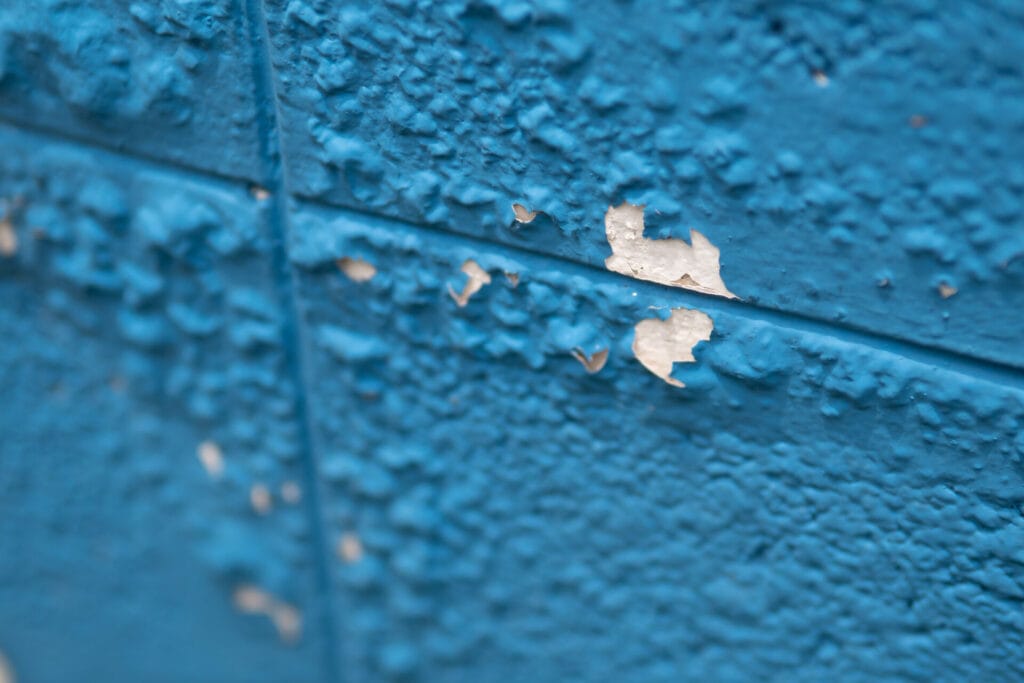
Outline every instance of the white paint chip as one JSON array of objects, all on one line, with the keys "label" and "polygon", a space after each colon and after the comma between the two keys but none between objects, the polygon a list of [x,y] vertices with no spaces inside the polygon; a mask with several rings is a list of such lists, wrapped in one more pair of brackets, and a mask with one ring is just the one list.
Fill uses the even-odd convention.
[{"label": "white paint chip", "polygon": [[0,651],[0,683],[16,683],[16,679],[13,668],[4,653]]},{"label": "white paint chip", "polygon": [[468,278],[461,293],[458,293],[449,285],[448,289],[449,293],[458,306],[462,307],[466,306],[470,298],[484,286],[491,283],[491,276],[473,260],[469,259],[463,263],[461,270]]},{"label": "white paint chip", "polygon": [[295,481],[286,481],[281,485],[280,492],[282,500],[289,504],[296,504],[301,501],[302,494],[300,486]]},{"label": "white paint chip", "polygon": [[233,599],[236,609],[247,614],[262,614],[270,618],[276,629],[280,638],[286,642],[294,642],[301,636],[301,614],[297,608],[279,600],[265,591],[255,586],[249,585],[243,585],[236,588],[233,595]]},{"label": "white paint chip", "polygon": [[684,383],[670,376],[675,362],[695,362],[692,350],[699,341],[709,341],[714,326],[710,317],[700,311],[683,308],[674,308],[668,320],[648,319],[640,321],[634,328],[635,333],[632,349],[637,359],[651,372],[673,386],[684,387]]},{"label": "white paint chip", "polygon": [[699,232],[691,229],[690,244],[677,238],[651,239],[644,237],[644,206],[624,203],[617,207],[609,207],[605,217],[606,235],[613,253],[604,263],[609,270],[640,279],[729,298],[737,298],[727,288],[720,275],[719,250]]},{"label": "white paint chip", "polygon": [[522,204],[514,203],[512,207],[516,221],[522,223],[529,223],[533,221],[540,212],[527,210]]},{"label": "white paint chip", "polygon": [[251,196],[255,198],[258,201],[263,201],[267,200],[270,196],[270,192],[265,188],[259,185],[254,184],[249,187]]},{"label": "white paint chip", "polygon": [[4,215],[0,220],[0,256],[7,257],[11,257],[18,251],[18,238],[11,221],[8,215]]},{"label": "white paint chip", "polygon": [[224,461],[222,452],[219,446],[215,443],[211,441],[203,441],[197,448],[197,457],[209,476],[213,479],[219,479],[223,476],[224,468]]},{"label": "white paint chip", "polygon": [[955,287],[944,282],[941,282],[938,286],[938,290],[942,298],[945,299],[951,298],[953,296],[958,293],[958,289]]},{"label": "white paint chip", "polygon": [[252,486],[250,490],[250,502],[253,509],[258,515],[265,515],[271,510],[272,504],[272,498],[270,490],[264,484],[258,483]]},{"label": "white paint chip", "polygon": [[353,533],[345,533],[338,542],[337,551],[338,556],[347,563],[351,564],[359,561],[363,555],[363,546],[358,536]]},{"label": "white paint chip", "polygon": [[361,283],[371,280],[377,273],[376,267],[366,260],[359,258],[342,257],[336,261],[337,266],[347,277],[353,281]]},{"label": "white paint chip", "polygon": [[594,374],[600,371],[605,365],[607,361],[609,353],[608,349],[598,350],[589,356],[581,349],[577,347],[571,351],[572,355],[581,363],[589,374]]}]

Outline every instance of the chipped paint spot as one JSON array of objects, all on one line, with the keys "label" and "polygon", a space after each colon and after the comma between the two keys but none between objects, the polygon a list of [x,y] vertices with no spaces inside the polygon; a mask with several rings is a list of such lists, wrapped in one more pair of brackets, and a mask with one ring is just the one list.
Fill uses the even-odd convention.
[{"label": "chipped paint spot", "polygon": [[215,443],[211,441],[203,441],[197,448],[197,457],[209,476],[213,479],[220,479],[223,474],[225,465],[222,452],[219,446]]},{"label": "chipped paint spot", "polygon": [[535,210],[533,211],[527,210],[522,204],[514,203],[512,207],[516,221],[522,223],[530,223],[535,219],[540,212]]},{"label": "chipped paint spot", "polygon": [[7,257],[11,257],[17,252],[18,246],[18,238],[13,226],[9,209],[0,218],[0,256]]},{"label": "chipped paint spot", "polygon": [[270,491],[267,486],[261,483],[257,483],[252,486],[250,490],[250,502],[253,509],[258,515],[265,515],[271,510],[272,504],[272,496]]},{"label": "chipped paint spot", "polygon": [[945,282],[941,282],[938,286],[938,290],[942,298],[946,299],[950,298],[958,293],[958,289],[955,287]]},{"label": "chipped paint spot", "polygon": [[720,275],[719,250],[698,231],[690,229],[691,244],[677,238],[651,239],[644,237],[644,206],[624,203],[617,207],[609,207],[605,217],[606,236],[613,253],[604,263],[609,270],[640,279],[729,298],[737,298],[726,287]]},{"label": "chipped paint spot", "polygon": [[338,556],[347,563],[351,564],[359,561],[363,555],[363,546],[358,536],[352,533],[345,533],[338,542],[337,549]]},{"label": "chipped paint spot", "polygon": [[505,272],[504,274],[506,278],[513,288],[517,287],[520,281],[520,277],[518,273],[510,272]]},{"label": "chipped paint spot", "polygon": [[654,319],[641,320],[634,328],[635,333],[632,349],[637,359],[651,372],[673,386],[684,387],[684,383],[670,376],[675,362],[695,362],[692,350],[699,341],[709,341],[714,325],[710,317],[700,311],[683,308],[673,308],[668,320]]},{"label": "chipped paint spot", "polygon": [[281,486],[280,493],[283,501],[288,504],[297,504],[301,499],[302,494],[300,486],[295,481],[286,481]]},{"label": "chipped paint spot", "polygon": [[270,618],[278,632],[279,637],[286,642],[294,642],[301,636],[301,614],[297,608],[279,600],[265,591],[255,586],[249,585],[243,585],[236,588],[233,595],[233,599],[236,609],[247,614],[262,614]]},{"label": "chipped paint spot", "polygon": [[577,347],[571,351],[572,355],[581,363],[589,374],[594,374],[600,371],[606,364],[609,353],[609,349],[602,349],[595,352],[589,356],[581,349]]},{"label": "chipped paint spot", "polygon": [[342,257],[336,261],[338,268],[351,280],[357,282],[365,282],[370,280],[377,274],[377,270],[375,266],[366,260],[359,258]]},{"label": "chipped paint spot", "polygon": [[491,276],[473,260],[469,259],[463,263],[461,270],[468,278],[461,293],[458,293],[449,285],[448,289],[449,293],[458,306],[462,307],[466,306],[470,298],[484,286],[491,283]]},{"label": "chipped paint spot", "polygon": [[826,74],[823,71],[815,69],[817,70],[812,71],[812,77],[814,81],[817,86],[822,88],[826,87],[830,84],[830,80]]},{"label": "chipped paint spot", "polygon": [[270,196],[270,192],[265,188],[259,185],[254,184],[249,187],[251,196],[258,201],[263,201],[267,200]]},{"label": "chipped paint spot", "polygon": [[0,683],[16,683],[16,679],[13,668],[4,653],[0,651]]}]

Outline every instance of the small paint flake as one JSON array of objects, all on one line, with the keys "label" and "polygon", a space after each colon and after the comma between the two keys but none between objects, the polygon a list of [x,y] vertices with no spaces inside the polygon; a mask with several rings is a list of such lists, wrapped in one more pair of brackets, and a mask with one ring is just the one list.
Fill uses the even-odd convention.
[{"label": "small paint flake", "polygon": [[940,296],[944,299],[948,299],[957,294],[958,290],[957,288],[944,282],[943,282],[938,285],[938,289]]},{"label": "small paint flake", "polygon": [[830,80],[824,72],[820,70],[814,70],[812,73],[812,77],[815,83],[818,87],[825,88],[830,84]]},{"label": "small paint flake", "polygon": [[469,259],[464,262],[460,270],[468,277],[461,293],[457,293],[449,284],[448,290],[450,295],[459,307],[466,306],[470,298],[484,286],[491,283],[491,276],[473,260]]},{"label": "small paint flake", "polygon": [[197,457],[209,476],[213,479],[219,479],[223,476],[225,466],[222,452],[219,446],[215,443],[211,441],[203,441],[197,448]]},{"label": "small paint flake", "polygon": [[595,352],[589,356],[580,348],[574,348],[571,353],[584,367],[589,374],[594,374],[600,371],[606,364],[609,353],[609,349],[602,349]]},{"label": "small paint flake", "polygon": [[514,203],[512,206],[515,218],[516,221],[522,223],[529,223],[533,221],[540,212],[527,210],[522,204]]},{"label": "small paint flake", "polygon": [[709,341],[714,326],[710,317],[700,311],[683,308],[671,309],[669,320],[649,319],[640,321],[634,328],[635,335],[632,350],[639,361],[651,372],[673,386],[684,387],[684,383],[670,376],[675,362],[695,362],[692,350],[699,341]]},{"label": "small paint flake", "polygon": [[0,651],[0,683],[16,683],[16,679],[13,668],[4,653]]},{"label": "small paint flake", "polygon": [[342,257],[336,261],[338,268],[352,281],[361,283],[369,281],[377,274],[377,270],[375,266],[366,260],[359,258]]},{"label": "small paint flake", "polygon": [[292,481],[282,483],[280,491],[281,497],[284,502],[290,504],[297,504],[301,499],[302,494],[301,489],[297,483]]},{"label": "small paint flake", "polygon": [[256,200],[260,201],[264,201],[270,197],[270,192],[265,188],[259,185],[250,185],[250,193]]},{"label": "small paint flake", "polygon": [[272,496],[270,490],[264,484],[258,483],[252,486],[250,490],[250,502],[253,509],[258,515],[265,515],[271,510],[272,504]]},{"label": "small paint flake", "polygon": [[505,272],[504,274],[507,280],[511,285],[514,289],[518,286],[520,279],[519,273],[509,272]]},{"label": "small paint flake", "polygon": [[261,614],[269,618],[275,627],[279,636],[283,641],[291,643],[296,641],[301,635],[301,614],[297,608],[282,601],[258,587],[250,585],[243,585],[236,588],[233,594],[233,601],[236,609],[246,614]]},{"label": "small paint flake", "polygon": [[337,552],[339,557],[347,563],[351,564],[357,562],[362,558],[363,552],[363,547],[358,536],[352,533],[346,533],[340,539],[337,546]]},{"label": "small paint flake", "polygon": [[5,216],[6,217],[0,218],[0,256],[7,257],[11,257],[18,251],[18,237],[9,218]]}]

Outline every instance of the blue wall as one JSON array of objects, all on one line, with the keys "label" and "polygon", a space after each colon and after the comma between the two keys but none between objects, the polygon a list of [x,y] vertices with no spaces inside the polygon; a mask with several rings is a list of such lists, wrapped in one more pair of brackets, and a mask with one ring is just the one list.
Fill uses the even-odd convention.
[{"label": "blue wall", "polygon": [[[1019,681],[1024,672],[1024,8],[1018,2],[693,2],[192,0],[13,0],[0,13],[0,683],[83,680],[176,682],[551,681]],[[645,206],[647,252],[619,273],[608,269],[607,210],[624,202]],[[694,260],[702,235],[717,251],[718,274],[735,299],[707,294],[708,251],[684,278],[656,278],[652,264],[669,247]],[[683,319],[708,321],[702,342],[690,328],[651,338]],[[579,361],[608,354],[596,373]],[[675,360],[670,377],[648,368]]]}]

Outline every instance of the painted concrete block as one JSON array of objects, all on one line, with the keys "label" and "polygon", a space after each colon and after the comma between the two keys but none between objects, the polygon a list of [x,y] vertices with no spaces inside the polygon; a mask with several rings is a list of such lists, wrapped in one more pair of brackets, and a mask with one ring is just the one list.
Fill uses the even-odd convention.
[{"label": "painted concrete block", "polygon": [[[721,250],[722,274],[735,294],[750,303],[1023,367],[1024,317],[1010,314],[1024,308],[1024,234],[1019,230],[1024,186],[1024,109],[1012,105],[1024,98],[1024,15],[1016,2],[839,3],[588,3],[586,8],[562,1],[332,2],[326,0],[271,0],[267,5],[291,186],[304,197],[600,265],[609,254],[602,221],[607,206],[626,200],[648,205],[649,235],[685,237],[695,228]],[[528,224],[514,220],[511,204],[548,214]]]},{"label": "painted concrete block", "polygon": [[316,533],[310,527],[297,385],[284,363],[284,321],[263,208],[242,183],[230,184],[165,171],[79,147],[50,143],[22,132],[0,128],[0,329],[0,380],[4,405],[0,422],[0,651],[19,681],[323,681],[326,653],[316,597]]},{"label": "painted concrete block", "polygon": [[109,0],[37,0],[0,5],[0,118],[195,168],[257,181],[259,139],[257,133],[253,53],[242,0],[199,0],[194,2]]},{"label": "painted concrete block", "polygon": [[531,253],[348,212],[304,205],[292,219],[290,258],[299,270],[310,403],[337,597],[339,654],[348,680],[498,681],[1017,680],[1024,674],[1024,514],[1024,375],[948,354],[865,335],[739,303],[647,283]]}]

